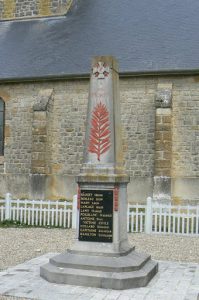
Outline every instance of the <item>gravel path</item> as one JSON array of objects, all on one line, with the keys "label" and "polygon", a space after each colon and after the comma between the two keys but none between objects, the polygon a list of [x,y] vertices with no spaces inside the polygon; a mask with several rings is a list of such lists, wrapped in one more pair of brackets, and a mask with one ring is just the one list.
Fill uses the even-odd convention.
[{"label": "gravel path", "polygon": [[[0,270],[13,266],[35,257],[50,252],[63,252],[72,245],[75,235],[75,230],[32,228],[0,228]],[[129,240],[131,244],[136,246],[136,249],[147,253],[151,254],[152,258],[159,260],[169,260],[185,262],[194,262],[199,263],[199,238],[196,237],[157,235],[136,234],[129,234]]]}]

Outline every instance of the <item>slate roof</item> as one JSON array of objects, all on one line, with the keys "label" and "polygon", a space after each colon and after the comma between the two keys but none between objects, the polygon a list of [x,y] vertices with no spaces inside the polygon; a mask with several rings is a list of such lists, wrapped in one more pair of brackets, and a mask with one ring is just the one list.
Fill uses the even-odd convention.
[{"label": "slate roof", "polygon": [[5,21],[0,21],[0,80],[14,80],[44,78],[56,78],[68,76],[80,76],[89,74],[91,58],[96,55],[113,55],[118,59],[121,73],[135,74],[158,73],[198,72],[199,68],[199,0],[193,0],[76,0],[73,8],[67,16],[52,18],[45,18],[29,20]]}]

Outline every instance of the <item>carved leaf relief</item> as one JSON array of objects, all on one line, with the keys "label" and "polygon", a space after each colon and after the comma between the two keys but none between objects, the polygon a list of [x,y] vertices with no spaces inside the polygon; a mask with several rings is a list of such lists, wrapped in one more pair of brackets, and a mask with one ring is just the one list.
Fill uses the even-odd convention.
[{"label": "carved leaf relief", "polygon": [[91,153],[95,153],[97,156],[98,161],[100,161],[100,158],[102,154],[106,153],[109,149],[111,145],[110,138],[110,134],[109,125],[110,127],[109,118],[109,113],[105,105],[100,102],[94,108],[92,113],[91,126],[88,151]]}]

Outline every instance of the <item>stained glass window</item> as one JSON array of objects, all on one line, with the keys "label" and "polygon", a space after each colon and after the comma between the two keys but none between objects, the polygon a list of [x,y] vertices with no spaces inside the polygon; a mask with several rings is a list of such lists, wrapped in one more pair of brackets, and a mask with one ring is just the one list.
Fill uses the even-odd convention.
[{"label": "stained glass window", "polygon": [[0,98],[0,155],[3,155],[4,153],[4,119],[5,109],[5,105],[4,101]]}]

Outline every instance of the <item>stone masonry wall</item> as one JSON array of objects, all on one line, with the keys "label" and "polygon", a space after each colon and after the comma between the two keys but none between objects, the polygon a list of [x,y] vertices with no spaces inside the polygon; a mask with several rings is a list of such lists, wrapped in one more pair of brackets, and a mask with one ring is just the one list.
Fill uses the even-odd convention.
[{"label": "stone masonry wall", "polygon": [[[4,154],[5,158],[5,173],[12,174],[29,174],[31,165],[32,138],[32,109],[31,104],[33,100],[33,95],[24,92],[24,88],[23,84],[14,84],[8,88],[9,99],[7,100],[2,96],[3,99],[5,99],[5,117],[6,121],[5,144]],[[32,85],[27,85],[27,88],[32,89]]]},{"label": "stone masonry wall", "polygon": [[149,79],[134,78],[134,80],[130,79],[121,79],[120,82],[121,101],[122,105],[121,110],[123,126],[124,148],[126,166],[128,169],[129,175],[133,177],[149,177],[153,176],[154,166],[154,145],[155,123],[155,111],[154,96],[157,82],[154,78]]},{"label": "stone masonry wall", "polygon": [[[89,86],[89,79],[76,80],[55,81],[39,83],[12,83],[0,85],[0,95],[4,100],[6,105],[5,144],[5,152],[4,157],[0,157],[0,197],[6,192],[10,192],[20,198],[26,197],[34,198],[37,190],[37,197],[56,199],[65,198],[71,198],[76,191],[75,177],[78,173],[82,164],[87,105]],[[156,77],[120,78],[120,93],[122,116],[124,159],[127,171],[131,177],[131,181],[128,187],[129,200],[135,202],[139,201],[144,202],[147,196],[153,195],[155,168],[156,152],[155,131],[157,124],[155,102],[155,96],[158,84],[162,82],[171,82],[173,87],[172,109],[169,124],[170,131],[169,140],[171,158],[168,158],[167,171],[167,176],[171,176],[171,196],[175,201],[198,200],[199,168],[199,84],[198,77]],[[35,104],[42,99],[45,91],[51,91],[45,110],[45,120],[35,115]],[[165,170],[159,165],[158,174],[164,174]],[[37,165],[41,161],[42,166]]]},{"label": "stone masonry wall", "polygon": [[177,177],[199,177],[199,77],[197,76],[193,78],[184,78],[180,81],[176,82],[176,86],[173,92],[173,142],[174,140],[173,146],[172,176]]},{"label": "stone masonry wall", "polygon": [[2,0],[1,3],[1,10],[0,14],[2,17],[2,19],[8,19],[14,17],[15,13],[15,11],[16,5],[15,0]]},{"label": "stone masonry wall", "polygon": [[66,13],[70,8],[73,2],[73,0],[0,0],[0,19],[11,19],[15,18],[48,16],[55,15],[62,15]]},{"label": "stone masonry wall", "polygon": [[46,118],[46,111],[34,111],[33,113],[32,144],[32,159],[31,163],[32,167],[32,171],[31,169],[32,174],[46,174],[46,143],[47,137]]},{"label": "stone masonry wall", "polygon": [[192,203],[189,199],[198,200],[199,198],[199,127],[199,76],[192,77],[185,77],[178,81],[176,81],[175,88],[173,91],[172,126],[172,160],[171,175],[173,179],[172,186],[172,193],[174,202],[178,204],[185,200]]},{"label": "stone masonry wall", "polygon": [[3,8],[4,10],[3,0],[0,0],[0,19],[4,18],[3,17]]},{"label": "stone masonry wall", "polygon": [[38,5],[39,1],[35,0],[25,0],[27,1],[16,0],[15,6],[15,10],[14,17],[19,17],[30,16],[34,16],[39,14],[39,9]]}]

